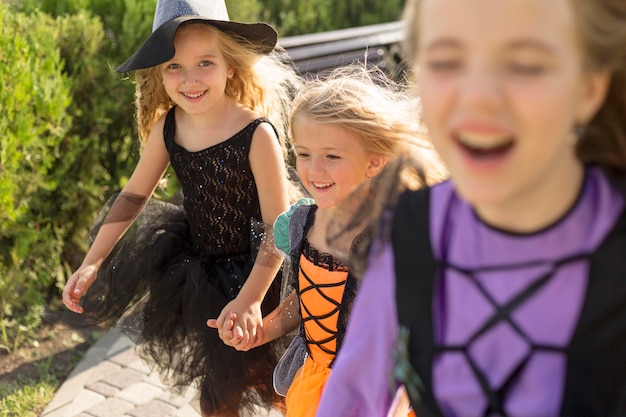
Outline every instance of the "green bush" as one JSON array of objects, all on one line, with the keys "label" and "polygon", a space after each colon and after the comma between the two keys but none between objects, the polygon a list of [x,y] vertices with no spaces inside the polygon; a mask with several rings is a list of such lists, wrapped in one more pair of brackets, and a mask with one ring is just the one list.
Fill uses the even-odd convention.
[{"label": "green bush", "polygon": [[272,23],[278,30],[281,37],[334,30],[395,21],[400,18],[404,0],[277,0],[264,0],[262,19]]},{"label": "green bush", "polygon": [[[5,5],[0,4],[2,23],[0,30],[0,109],[0,128],[3,133],[0,137],[0,202],[3,209],[0,213],[0,327],[2,333],[0,347],[11,350],[18,344],[20,334],[38,325],[46,295],[40,291],[64,276],[59,269],[60,252],[63,242],[48,213],[34,214],[40,204],[39,195],[55,189],[58,184],[53,174],[60,152],[61,144],[72,122],[65,110],[71,102],[69,80],[62,73],[62,61],[55,42],[54,26],[51,18],[41,13],[29,16],[10,12]],[[56,257],[55,262],[47,262],[50,257]]]},{"label": "green bush", "polygon": [[138,11],[142,2],[128,1],[131,17],[124,20],[125,2],[83,2],[91,6],[117,5],[122,8],[115,19],[109,19],[118,27],[105,29],[100,18],[88,11],[75,9],[77,1],[19,2],[20,12],[2,7],[3,17],[1,51],[3,62],[10,63],[1,68],[4,82],[0,91],[1,108],[0,125],[7,134],[1,141],[0,200],[4,209],[0,216],[0,290],[3,348],[13,350],[31,328],[38,326],[46,305],[59,303],[59,293],[67,278],[80,261],[86,248],[86,232],[98,209],[109,195],[120,189],[136,162],[139,153],[133,117],[133,85],[111,70],[133,46],[119,40],[118,36],[134,34],[143,26],[149,33],[154,0],[147,1],[150,15],[147,19]]},{"label": "green bush", "polygon": [[3,209],[0,213],[0,342],[5,350],[13,350],[41,320],[45,310],[60,307],[60,291],[70,273],[78,266],[86,250],[86,233],[98,210],[109,196],[121,189],[140,155],[133,114],[134,84],[113,69],[130,55],[150,32],[156,0],[92,0],[79,2],[75,0],[23,0],[10,6],[2,2],[2,23],[0,45],[2,80],[0,87],[0,126],[6,134],[0,138],[0,202]]}]

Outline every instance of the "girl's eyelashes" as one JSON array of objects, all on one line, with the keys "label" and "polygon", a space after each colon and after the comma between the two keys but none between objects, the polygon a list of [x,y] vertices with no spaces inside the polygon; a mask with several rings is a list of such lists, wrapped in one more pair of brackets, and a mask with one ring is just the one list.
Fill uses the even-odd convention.
[{"label": "girl's eyelashes", "polygon": [[463,68],[464,63],[463,54],[459,47],[453,46],[436,46],[426,51],[422,57],[422,62],[421,66],[425,69],[434,73],[446,73],[456,71]]},{"label": "girl's eyelashes", "polygon": [[[519,63],[513,62],[506,65],[506,71],[515,75],[532,76],[540,75],[546,72],[547,69],[545,65],[541,64]],[[431,71],[437,73],[448,73],[457,71],[463,68],[463,63],[459,60],[432,60],[425,63],[426,68]]]},{"label": "girl's eyelashes", "polygon": [[[296,155],[297,158],[301,159],[305,159],[310,158],[311,155],[309,153],[301,152],[297,152]],[[341,159],[341,156],[333,154],[328,154],[324,156],[327,159],[332,160],[336,160]]]},{"label": "girl's eyelashes", "polygon": [[433,72],[443,73],[450,72],[460,69],[462,66],[462,62],[457,59],[432,59],[426,61],[425,66],[427,69]]},{"label": "girl's eyelashes", "polygon": [[[170,70],[176,70],[182,68],[182,65],[177,63],[170,63],[165,66],[165,69]],[[208,67],[214,64],[209,60],[201,60],[198,64],[199,67]]]},{"label": "girl's eyelashes", "polygon": [[540,75],[546,72],[547,67],[541,64],[513,62],[508,65],[508,71],[516,75],[529,76],[535,76]]}]

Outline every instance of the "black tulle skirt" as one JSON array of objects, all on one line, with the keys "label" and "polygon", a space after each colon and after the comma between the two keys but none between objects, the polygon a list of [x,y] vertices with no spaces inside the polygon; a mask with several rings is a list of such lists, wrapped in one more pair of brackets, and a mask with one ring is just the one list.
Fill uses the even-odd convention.
[{"label": "black tulle skirt", "polygon": [[[218,317],[224,306],[236,296],[250,273],[254,260],[254,253],[247,253],[226,257],[210,257],[192,248],[190,232],[182,206],[155,200],[151,200],[133,226],[129,229],[99,270],[98,277],[82,300],[84,310],[83,319],[89,324],[98,324],[110,327],[116,324],[136,343],[138,352],[146,362],[155,366],[165,382],[173,388],[183,389],[197,383],[202,410],[206,414],[229,410],[252,409],[254,405],[268,408],[280,401],[272,386],[272,372],[282,350],[279,342],[262,346],[246,352],[240,352],[223,344],[216,331],[206,326],[206,319]],[[280,277],[276,277],[261,308],[265,316],[279,304],[280,290]],[[105,208],[96,221],[91,235],[96,233],[106,215]]]}]

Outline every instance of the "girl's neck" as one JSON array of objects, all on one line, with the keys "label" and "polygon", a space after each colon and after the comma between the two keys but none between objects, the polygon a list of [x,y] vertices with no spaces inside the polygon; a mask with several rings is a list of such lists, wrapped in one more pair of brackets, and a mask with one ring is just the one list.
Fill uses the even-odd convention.
[{"label": "girl's neck", "polygon": [[241,107],[240,105],[228,96],[224,96],[224,99],[217,105],[213,106],[212,110],[210,111],[199,114],[192,114],[185,112],[181,107],[177,108],[180,112],[180,119],[189,126],[195,129],[203,129],[212,128],[216,126],[223,126],[224,123],[236,116]]},{"label": "girl's neck", "polygon": [[537,187],[515,196],[506,201],[491,205],[474,205],[474,210],[483,221],[491,226],[504,230],[517,233],[532,233],[543,229],[553,224],[563,217],[572,207],[576,202],[584,182],[584,166],[577,161],[573,165],[545,178],[543,182]]},{"label": "girl's neck", "polygon": [[[335,256],[347,256],[350,252],[355,238],[362,233],[363,229],[356,226],[347,231],[345,228],[352,219],[347,217],[349,213],[340,207],[337,206],[329,208],[318,208],[316,209],[314,222],[309,229],[307,236],[309,243],[319,251],[329,253]],[[329,246],[329,239],[331,236],[335,238]]]},{"label": "girl's neck", "polygon": [[332,249],[328,246],[328,237],[329,225],[333,218],[332,213],[334,212],[334,208],[323,208],[317,207],[315,213],[314,221],[309,230],[307,236],[307,238],[311,245],[321,252],[332,253]]},{"label": "girl's neck", "polygon": [[326,208],[322,208],[318,206],[315,212],[315,220],[314,224],[317,226],[328,226],[329,221],[333,218],[333,214],[335,207]]},{"label": "girl's neck", "polygon": [[232,99],[228,99],[218,111],[207,114],[188,114],[178,107],[176,117],[176,139],[177,143],[189,151],[196,151],[208,148],[230,138],[246,126],[255,116],[253,112],[239,104]]}]

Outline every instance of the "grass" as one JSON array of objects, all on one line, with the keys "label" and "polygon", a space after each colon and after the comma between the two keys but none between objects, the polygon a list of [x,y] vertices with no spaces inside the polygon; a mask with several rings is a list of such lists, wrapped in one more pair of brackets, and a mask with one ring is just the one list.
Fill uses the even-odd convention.
[{"label": "grass", "polygon": [[97,333],[91,332],[82,334],[66,329],[61,325],[48,326],[39,330],[38,339],[0,358],[0,369],[5,370],[0,376],[0,417],[38,417],[49,403],[53,400],[55,393],[83,356],[87,349],[96,339]]},{"label": "grass", "polygon": [[49,402],[53,399],[55,391],[58,387],[58,381],[54,375],[47,375],[43,375],[39,378],[27,378],[22,381],[8,383],[0,382],[0,416],[5,417],[38,417]]}]

